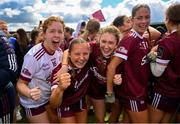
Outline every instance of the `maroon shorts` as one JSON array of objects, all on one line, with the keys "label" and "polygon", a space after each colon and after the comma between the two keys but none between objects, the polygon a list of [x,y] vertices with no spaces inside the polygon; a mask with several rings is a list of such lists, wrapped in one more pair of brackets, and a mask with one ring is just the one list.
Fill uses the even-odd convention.
[{"label": "maroon shorts", "polygon": [[58,118],[59,117],[68,117],[75,116],[73,115],[77,112],[80,112],[86,109],[87,109],[87,104],[86,106],[85,98],[84,98],[79,101],[71,105],[65,107],[61,107],[57,109]]},{"label": "maroon shorts", "polygon": [[118,98],[120,102],[123,106],[124,108],[129,110],[133,112],[138,112],[143,111],[147,109],[147,104],[146,100],[134,100],[121,97]]},{"label": "maroon shorts", "polygon": [[105,99],[106,87],[106,85],[94,82],[91,82],[88,90],[88,95],[95,99]]},{"label": "maroon shorts", "polygon": [[180,111],[179,108],[180,101],[180,97],[178,98],[176,98],[168,97],[156,92],[152,93],[152,94],[150,102],[151,106],[155,108],[156,109],[157,109],[168,112],[172,113],[176,111],[180,112],[178,111]]},{"label": "maroon shorts", "polygon": [[31,117],[37,115],[38,115],[46,111],[46,108],[45,108],[49,103],[49,102],[45,104],[35,108],[27,108],[23,107],[25,111],[27,117]]}]

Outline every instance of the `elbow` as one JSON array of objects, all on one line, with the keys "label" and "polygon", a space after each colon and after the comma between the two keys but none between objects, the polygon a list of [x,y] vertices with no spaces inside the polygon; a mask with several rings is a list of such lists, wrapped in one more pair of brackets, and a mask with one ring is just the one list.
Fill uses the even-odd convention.
[{"label": "elbow", "polygon": [[20,90],[19,85],[18,81],[16,85],[16,89],[19,93],[19,88]]},{"label": "elbow", "polygon": [[16,89],[18,92],[19,93],[22,95],[23,95],[23,93],[22,89],[25,89],[25,84],[24,84],[19,80],[16,85]]}]

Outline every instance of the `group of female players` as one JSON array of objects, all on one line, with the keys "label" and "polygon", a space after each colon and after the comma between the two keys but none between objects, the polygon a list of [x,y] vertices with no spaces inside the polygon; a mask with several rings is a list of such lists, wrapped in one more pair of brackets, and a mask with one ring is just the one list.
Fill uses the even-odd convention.
[{"label": "group of female players", "polygon": [[[87,123],[89,105],[93,105],[97,122],[103,123],[106,110],[106,100],[112,102],[112,107],[111,122],[116,122],[120,112],[120,108],[123,108],[126,122],[170,122],[175,112],[177,115],[177,121],[180,117],[180,111],[179,107],[180,99],[180,68],[177,63],[180,63],[180,54],[178,50],[180,46],[180,4],[176,3],[168,7],[165,14],[165,24],[169,34],[158,42],[157,46],[150,48],[153,36],[149,29],[150,19],[150,9],[148,5],[144,4],[139,4],[133,7],[132,12],[131,19],[127,18],[122,18],[123,22],[120,30],[115,22],[110,25],[92,33],[98,33],[97,37],[92,38],[87,42],[81,35],[71,41],[68,49],[63,56],[63,51],[58,47],[64,38],[64,21],[58,17],[50,17],[44,21],[42,27],[44,41],[36,45],[25,55],[20,77],[17,83],[17,89],[19,93],[20,103],[25,111],[29,122],[34,122],[38,123],[42,122],[51,123],[49,122],[72,123]],[[152,74],[156,77],[153,81],[152,91],[148,97],[148,83]],[[149,31],[148,36],[144,34]]]}]

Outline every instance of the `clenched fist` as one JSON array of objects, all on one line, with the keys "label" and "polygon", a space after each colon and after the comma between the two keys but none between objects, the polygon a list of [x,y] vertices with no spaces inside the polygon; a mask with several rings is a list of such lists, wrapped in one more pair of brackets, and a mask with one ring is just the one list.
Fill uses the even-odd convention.
[{"label": "clenched fist", "polygon": [[35,88],[30,89],[29,96],[30,94],[30,98],[36,101],[40,99],[41,95],[41,91],[39,87],[35,87]]},{"label": "clenched fist", "polygon": [[71,75],[68,73],[63,73],[65,74],[61,74],[58,78],[59,79],[58,84],[59,87],[64,90],[71,84]]},{"label": "clenched fist", "polygon": [[113,79],[114,84],[116,85],[120,85],[122,83],[122,79],[121,74],[115,74],[114,78]]}]

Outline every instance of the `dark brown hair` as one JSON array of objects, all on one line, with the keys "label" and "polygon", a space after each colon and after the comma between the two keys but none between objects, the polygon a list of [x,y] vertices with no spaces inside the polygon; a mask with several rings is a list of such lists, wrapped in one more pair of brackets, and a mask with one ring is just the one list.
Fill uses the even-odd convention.
[{"label": "dark brown hair", "polygon": [[27,51],[27,48],[29,41],[28,37],[25,30],[23,28],[19,28],[16,32],[17,33],[19,37],[18,37],[17,41],[20,47],[20,49],[23,54],[24,56]]},{"label": "dark brown hair", "polygon": [[166,11],[166,16],[172,24],[179,26],[178,27],[178,33],[180,36],[180,3],[177,3],[170,5]]},{"label": "dark brown hair", "polygon": [[120,15],[122,16],[118,16],[113,20],[112,25],[117,26],[115,27],[121,26],[125,23],[124,22],[125,17],[128,17],[125,15]]},{"label": "dark brown hair", "polygon": [[146,4],[137,4],[137,5],[133,7],[131,17],[132,15],[132,18],[135,16],[137,11],[141,8],[147,8],[149,11],[150,13],[150,7]]}]

